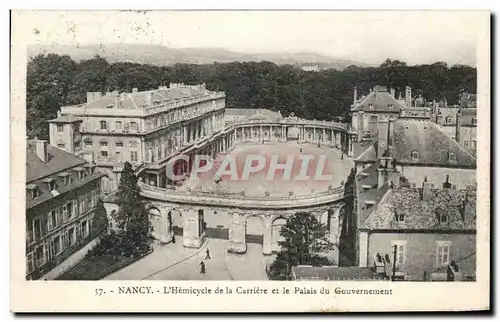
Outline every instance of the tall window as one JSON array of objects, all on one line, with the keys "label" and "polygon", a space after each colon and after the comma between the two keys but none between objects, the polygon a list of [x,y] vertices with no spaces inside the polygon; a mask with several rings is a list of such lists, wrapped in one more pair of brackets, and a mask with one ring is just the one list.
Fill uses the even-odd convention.
[{"label": "tall window", "polygon": [[456,157],[454,153],[450,152],[449,155],[449,161],[456,161]]},{"label": "tall window", "polygon": [[131,130],[137,131],[138,129],[138,124],[135,122],[131,122],[130,124]]},{"label": "tall window", "polygon": [[106,121],[100,121],[100,128],[101,130],[105,130],[107,129],[107,125]]},{"label": "tall window", "polygon": [[418,151],[414,150],[411,152],[411,157],[413,160],[417,160],[419,159],[419,155]]},{"label": "tall window", "polygon": [[122,122],[120,121],[116,121],[115,126],[116,130],[122,130]]},{"label": "tall window", "polygon": [[27,273],[30,273],[34,271],[35,269],[34,252],[27,254]]},{"label": "tall window", "polygon": [[89,221],[85,220],[81,222],[81,227],[80,229],[82,237],[83,238],[87,237],[89,235],[88,222]]},{"label": "tall window", "polygon": [[39,267],[45,264],[46,262],[46,249],[45,251],[46,246],[44,245],[40,245],[42,246],[37,247],[35,253],[36,267]]},{"label": "tall window", "polygon": [[403,265],[405,264],[406,254],[406,241],[402,241],[398,240],[400,241],[392,241],[391,244],[391,254],[394,254],[395,249],[396,251],[396,265]]},{"label": "tall window", "polygon": [[464,140],[464,147],[468,147],[468,140]]},{"label": "tall window", "polygon": [[68,219],[71,219],[73,216],[74,215],[73,202],[70,202],[66,204],[66,206],[68,214]]},{"label": "tall window", "polygon": [[73,227],[68,230],[68,236],[69,246],[71,246],[75,244],[76,242],[76,232],[74,227]]},{"label": "tall window", "polygon": [[133,162],[138,162],[138,155],[137,151],[130,151],[130,161]]},{"label": "tall window", "polygon": [[53,209],[48,215],[48,220],[47,222],[48,226],[48,230],[50,231],[57,227],[58,222],[57,221],[57,213],[56,209]]},{"label": "tall window", "polygon": [[37,218],[33,220],[33,230],[34,236],[36,239],[41,237],[43,232],[42,230],[42,226],[41,219],[39,218]]},{"label": "tall window", "polygon": [[64,128],[63,125],[57,125],[57,132],[61,133],[64,132]]},{"label": "tall window", "polygon": [[450,117],[446,117],[446,122],[447,124],[451,124],[452,122],[452,118]]},{"label": "tall window", "polygon": [[52,239],[50,243],[51,253],[52,257],[54,257],[61,253],[62,249],[61,241],[61,237],[58,235]]},{"label": "tall window", "polygon": [[450,261],[451,242],[445,241],[438,241],[437,244],[436,265],[440,266],[447,265]]}]

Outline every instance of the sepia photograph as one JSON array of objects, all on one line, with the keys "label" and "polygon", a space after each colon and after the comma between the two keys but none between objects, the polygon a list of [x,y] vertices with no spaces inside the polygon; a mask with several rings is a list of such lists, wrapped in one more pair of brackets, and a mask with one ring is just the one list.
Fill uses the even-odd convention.
[{"label": "sepia photograph", "polygon": [[[489,308],[489,206],[490,112],[489,11],[213,11],[97,11],[12,11],[12,124],[11,133],[14,191],[11,243],[17,243],[10,256],[16,260],[15,283],[34,290],[76,287],[64,295],[104,297],[113,302],[135,294],[163,303],[167,297],[205,296],[208,301],[224,301],[221,296],[246,296],[244,307],[251,311],[252,299],[268,297],[268,312],[275,294],[314,303],[315,295],[356,303],[356,295],[385,302],[399,290],[423,287],[431,294],[434,287],[443,289],[430,296],[444,310],[449,308],[439,296],[454,297],[457,290],[483,290],[473,309]],[[76,282],[92,283],[85,292]],[[24,303],[17,308],[43,306]],[[369,310],[358,302],[357,311]],[[288,303],[290,312],[300,308]],[[133,309],[123,302],[121,310]]]}]

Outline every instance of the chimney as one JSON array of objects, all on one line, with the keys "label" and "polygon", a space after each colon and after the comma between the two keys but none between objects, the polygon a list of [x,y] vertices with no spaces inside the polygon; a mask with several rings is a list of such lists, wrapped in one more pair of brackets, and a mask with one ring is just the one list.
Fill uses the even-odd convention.
[{"label": "chimney", "polygon": [[456,129],[455,138],[456,142],[460,143],[460,139],[461,121],[461,117],[462,115],[460,111],[457,113],[456,120]]},{"label": "chimney", "polygon": [[387,148],[392,147],[392,143],[394,128],[394,119],[391,115],[389,118],[387,134]]},{"label": "chimney", "polygon": [[431,199],[432,193],[431,188],[431,184],[427,181],[427,177],[425,177],[422,186],[422,201],[428,201]]},{"label": "chimney", "polygon": [[407,86],[406,85],[405,98],[405,102],[407,106],[407,107],[411,107],[412,97],[411,87]]},{"label": "chimney", "polygon": [[48,161],[47,141],[45,140],[38,140],[37,138],[36,143],[36,152],[37,156],[42,162],[47,163]]},{"label": "chimney", "polygon": [[391,89],[391,92],[390,92],[393,97],[395,98],[396,96],[395,88],[393,86]]},{"label": "chimney", "polygon": [[354,91],[353,95],[354,105],[357,101],[357,93],[358,95],[357,90],[357,89],[358,88],[354,87]]},{"label": "chimney", "polygon": [[61,117],[61,111],[57,111],[57,116],[58,118]]},{"label": "chimney", "polygon": [[133,93],[137,93],[138,92],[138,88],[133,88],[132,91]]},{"label": "chimney", "polygon": [[389,120],[386,118],[381,118],[378,123],[378,137],[377,156],[378,158],[382,157],[387,149],[387,144],[389,125]]}]

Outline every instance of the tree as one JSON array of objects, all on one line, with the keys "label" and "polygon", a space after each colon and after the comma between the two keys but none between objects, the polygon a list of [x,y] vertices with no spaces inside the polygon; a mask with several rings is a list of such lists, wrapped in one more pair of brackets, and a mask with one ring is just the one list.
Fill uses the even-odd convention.
[{"label": "tree", "polygon": [[291,267],[299,265],[310,265],[317,266],[332,265],[332,262],[326,258],[325,254],[333,249],[333,244],[328,240],[327,233],[327,227],[319,222],[311,213],[299,212],[292,216],[281,229],[280,233],[285,239],[277,243],[282,247],[280,251],[277,255],[276,259],[268,269],[272,279],[287,280],[291,280]]},{"label": "tree", "polygon": [[107,233],[109,223],[105,207],[104,207],[102,199],[99,199],[96,206],[94,213],[93,222],[92,220],[93,227],[92,227],[94,231],[100,231]]},{"label": "tree", "polygon": [[141,201],[140,190],[137,184],[137,178],[130,163],[126,162],[121,173],[121,177],[117,193],[117,204],[119,208],[116,218],[115,217],[122,239],[122,244],[125,248],[125,251],[134,254],[140,252],[149,251],[152,239],[152,227],[150,222],[148,213],[142,200]]}]

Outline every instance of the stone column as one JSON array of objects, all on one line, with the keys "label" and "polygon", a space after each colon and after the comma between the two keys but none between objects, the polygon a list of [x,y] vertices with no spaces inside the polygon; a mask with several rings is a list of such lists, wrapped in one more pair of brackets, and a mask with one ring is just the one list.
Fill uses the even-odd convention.
[{"label": "stone column", "polygon": [[335,138],[336,144],[335,142],[336,148],[339,148],[340,150],[341,147],[340,132],[336,132],[335,134]]},{"label": "stone column", "polygon": [[260,129],[260,142],[263,142],[264,141],[263,132],[263,128],[261,124]]},{"label": "stone column", "polygon": [[241,254],[246,253],[247,248],[246,243],[245,237],[246,231],[245,222],[245,218],[244,214],[237,213],[233,213],[231,222],[229,226],[229,243],[227,251],[230,253],[236,253]]},{"label": "stone column", "polygon": [[339,248],[338,248],[340,237],[340,233],[339,220],[340,212],[341,208],[339,207],[335,209],[334,210],[332,215],[331,213],[330,221],[330,225],[329,238],[330,242],[334,244],[335,246],[333,252],[333,259],[338,266],[339,260]]},{"label": "stone column", "polygon": [[184,221],[183,226],[183,246],[191,248],[200,248],[205,240],[205,233],[203,230],[200,216],[198,212],[193,209],[189,209],[183,213],[183,217]]},{"label": "stone column", "polygon": [[326,141],[326,130],[324,127],[323,129],[322,142]]},{"label": "stone column", "polygon": [[347,153],[348,157],[352,157],[353,155],[353,139],[352,135],[349,134],[347,138],[348,138],[347,144],[348,148],[348,149]]},{"label": "stone column", "polygon": [[266,215],[263,219],[264,224],[263,243],[263,254],[266,255],[271,255],[272,253],[272,226],[271,217],[270,215]]},{"label": "stone column", "polygon": [[331,130],[331,136],[330,141],[332,146],[335,146],[335,135],[334,130]]},{"label": "stone column", "polygon": [[159,230],[153,232],[156,238],[162,243],[169,243],[172,241],[173,235],[173,228],[171,224],[171,222],[168,217],[170,210],[165,208],[163,208],[159,211],[161,211],[161,226]]},{"label": "stone column", "polygon": [[253,126],[250,126],[250,140],[253,141],[254,134],[253,133]]}]

